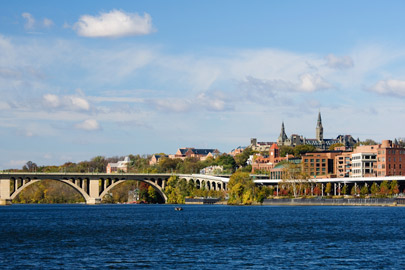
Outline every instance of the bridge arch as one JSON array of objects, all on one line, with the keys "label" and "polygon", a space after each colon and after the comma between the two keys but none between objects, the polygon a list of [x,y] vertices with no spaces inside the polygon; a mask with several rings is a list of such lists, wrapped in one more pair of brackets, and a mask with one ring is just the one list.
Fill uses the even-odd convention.
[{"label": "bridge arch", "polygon": [[[55,179],[49,178],[51,179],[31,179],[25,183],[24,183],[18,188],[16,187],[15,191],[10,195],[10,199],[12,200],[16,198],[22,191],[31,185],[40,181],[47,180],[52,180],[61,182],[66,184],[70,186],[76,190],[84,199],[87,202],[90,198],[90,196],[82,189],[78,186],[76,185],[72,182],[66,179],[58,179],[60,178]],[[17,181],[17,179],[14,180]]]},{"label": "bridge arch", "polygon": [[164,193],[162,188],[158,185],[155,183],[155,179],[147,180],[149,179],[118,179],[118,181],[113,181],[113,183],[109,186],[107,187],[101,192],[100,197],[101,199],[108,193],[116,186],[125,182],[129,180],[133,180],[143,182],[148,184],[154,188],[164,200],[166,204],[167,200],[167,196]]}]

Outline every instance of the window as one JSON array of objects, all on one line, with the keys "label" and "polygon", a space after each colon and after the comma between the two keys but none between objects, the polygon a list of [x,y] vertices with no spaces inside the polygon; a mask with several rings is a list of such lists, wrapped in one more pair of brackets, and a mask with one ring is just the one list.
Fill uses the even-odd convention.
[{"label": "window", "polygon": [[316,159],[316,162],[320,162],[320,159]]},{"label": "window", "polygon": [[322,159],[322,162],[326,162],[326,159]]}]

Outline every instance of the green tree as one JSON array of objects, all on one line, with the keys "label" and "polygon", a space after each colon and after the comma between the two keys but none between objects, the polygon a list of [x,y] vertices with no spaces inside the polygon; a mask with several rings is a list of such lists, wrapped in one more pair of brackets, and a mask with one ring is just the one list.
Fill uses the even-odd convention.
[{"label": "green tree", "polygon": [[380,189],[378,185],[376,182],[372,182],[374,183],[372,184],[370,190],[371,188],[371,192],[372,196],[377,196],[380,190]]},{"label": "green tree", "polygon": [[149,186],[148,189],[148,198],[149,200],[147,201],[152,202],[156,202],[157,197],[156,192],[156,190],[151,186]]},{"label": "green tree", "polygon": [[316,147],[312,145],[297,145],[294,149],[294,156],[296,157],[300,157],[305,154],[310,152],[314,152],[316,149]]},{"label": "green tree", "polygon": [[331,144],[329,148],[329,150],[333,151],[333,149],[334,151],[336,147],[340,147],[345,145],[342,143],[333,143],[335,144]]},{"label": "green tree", "polygon": [[364,184],[360,191],[360,194],[363,196],[367,195],[369,192],[369,190],[366,184]]},{"label": "green tree", "polygon": [[347,195],[347,190],[348,192],[347,187],[347,185],[343,185],[343,187],[341,191],[342,196],[343,195]]},{"label": "green tree", "polygon": [[329,197],[330,195],[330,194],[332,191],[332,184],[331,183],[327,183],[326,185],[325,192]]},{"label": "green tree", "polygon": [[281,146],[279,149],[281,158],[282,157],[286,157],[287,154],[292,155],[294,155],[294,148],[289,146]]},{"label": "green tree", "polygon": [[229,196],[228,204],[251,204],[253,201],[254,183],[248,172],[236,172],[231,175],[230,179],[228,184]]}]

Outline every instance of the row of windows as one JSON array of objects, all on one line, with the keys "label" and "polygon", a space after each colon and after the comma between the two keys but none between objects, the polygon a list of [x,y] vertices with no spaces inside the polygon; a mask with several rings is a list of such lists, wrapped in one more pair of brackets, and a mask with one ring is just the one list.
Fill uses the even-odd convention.
[{"label": "row of windows", "polygon": [[[304,162],[308,163],[309,159],[304,159]],[[310,159],[311,164],[313,161],[314,163],[314,159]],[[316,162],[320,162],[320,159],[316,159]],[[326,162],[326,159],[322,159],[322,162]]]}]

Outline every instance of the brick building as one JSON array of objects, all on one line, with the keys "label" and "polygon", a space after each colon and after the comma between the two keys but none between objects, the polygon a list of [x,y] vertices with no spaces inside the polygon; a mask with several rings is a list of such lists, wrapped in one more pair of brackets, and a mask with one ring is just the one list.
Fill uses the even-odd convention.
[{"label": "brick building", "polygon": [[303,172],[307,174],[311,177],[324,177],[328,178],[335,177],[336,175],[334,167],[335,161],[335,157],[343,153],[339,151],[330,151],[328,152],[324,152],[306,153],[302,158],[302,168]]},{"label": "brick building", "polygon": [[374,165],[374,170],[378,176],[396,176],[405,175],[405,149],[399,146],[394,144],[389,140],[383,140],[382,144],[378,145],[377,152],[377,161],[375,167]]}]

